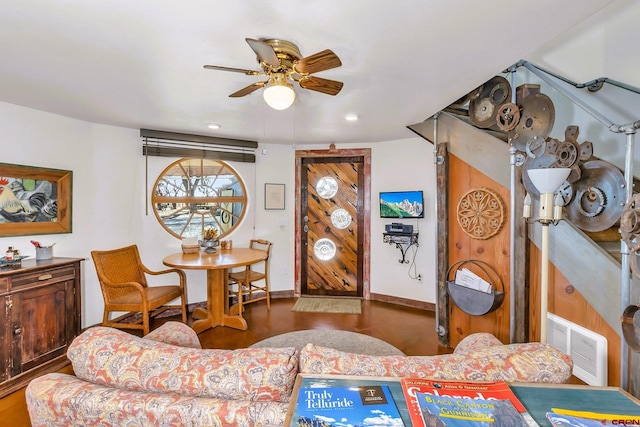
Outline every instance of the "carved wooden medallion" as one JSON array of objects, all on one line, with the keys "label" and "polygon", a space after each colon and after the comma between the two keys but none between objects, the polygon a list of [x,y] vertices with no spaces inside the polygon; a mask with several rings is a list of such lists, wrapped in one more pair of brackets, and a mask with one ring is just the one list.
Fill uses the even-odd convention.
[{"label": "carved wooden medallion", "polygon": [[489,239],[499,232],[505,221],[506,211],[505,206],[500,196],[493,190],[486,188],[477,188],[469,191],[463,195],[458,205],[457,214],[458,223],[466,234],[474,239],[483,240]]}]

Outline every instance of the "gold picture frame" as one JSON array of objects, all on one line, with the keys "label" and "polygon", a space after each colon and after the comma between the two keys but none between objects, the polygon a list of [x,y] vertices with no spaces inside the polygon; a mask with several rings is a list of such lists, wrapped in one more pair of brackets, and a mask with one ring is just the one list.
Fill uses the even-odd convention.
[{"label": "gold picture frame", "polygon": [[11,164],[0,163],[0,236],[10,236],[72,233],[72,171]]}]

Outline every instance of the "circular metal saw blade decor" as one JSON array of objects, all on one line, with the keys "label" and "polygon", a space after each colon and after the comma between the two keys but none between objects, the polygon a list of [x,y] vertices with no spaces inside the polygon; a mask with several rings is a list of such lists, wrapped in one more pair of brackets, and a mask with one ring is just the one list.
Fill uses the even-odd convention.
[{"label": "circular metal saw blade decor", "polygon": [[520,119],[520,110],[518,106],[510,102],[506,102],[499,107],[496,118],[497,125],[501,130],[506,131],[510,131],[516,127]]},{"label": "circular metal saw blade decor", "polygon": [[563,141],[558,144],[556,151],[556,161],[559,167],[564,168],[571,168],[577,162],[579,149],[576,143],[572,141]]},{"label": "circular metal saw blade decor", "polygon": [[627,246],[632,252],[630,261],[631,270],[636,278],[640,278],[640,269],[638,265],[638,257],[640,254],[640,193],[634,193],[625,206],[621,215],[620,224],[620,232],[623,240]]},{"label": "circular metal saw blade decor", "polygon": [[505,205],[499,194],[492,190],[487,188],[477,188],[469,191],[463,195],[459,202],[457,210],[457,216],[458,222],[463,231],[473,239],[484,240],[491,238],[499,232],[505,222],[506,212]]},{"label": "circular metal saw blade decor", "polygon": [[567,206],[573,199],[574,193],[573,188],[571,183],[566,180],[559,188],[556,192],[557,195],[553,202],[557,204],[558,201],[560,201],[560,206]]},{"label": "circular metal saw blade decor", "polygon": [[499,108],[502,104],[511,98],[511,87],[508,81],[503,77],[499,76],[495,76],[483,85],[479,94],[474,98],[469,100],[469,118],[474,125],[481,128],[488,128],[497,126],[496,122]]},{"label": "circular metal saw blade decor", "polygon": [[621,217],[624,207],[626,182],[623,175],[619,169],[607,162],[599,160],[592,160],[581,165],[581,179],[573,184],[575,194],[572,202],[565,207],[566,214],[572,222],[581,229],[590,232],[602,231],[614,226]]},{"label": "circular metal saw blade decor", "polygon": [[635,193],[625,206],[621,215],[620,224],[620,230],[622,238],[630,250],[637,254],[640,253],[640,193]]},{"label": "circular metal saw blade decor", "polygon": [[518,151],[526,151],[527,143],[535,137],[546,139],[549,135],[553,127],[555,119],[555,109],[553,103],[549,97],[541,93],[533,93],[525,97],[521,102],[520,120],[516,126],[509,133],[509,139]]},{"label": "circular metal saw blade decor", "polygon": [[[550,151],[555,153],[556,157],[556,162],[559,167],[572,168],[581,162],[587,161],[593,156],[593,144],[588,141],[582,143],[578,143],[579,127],[574,125],[569,125],[565,131],[565,141],[561,142],[556,139],[551,139],[554,143],[554,148]],[[578,170],[578,176],[571,182],[574,182],[578,180],[580,176]]]}]

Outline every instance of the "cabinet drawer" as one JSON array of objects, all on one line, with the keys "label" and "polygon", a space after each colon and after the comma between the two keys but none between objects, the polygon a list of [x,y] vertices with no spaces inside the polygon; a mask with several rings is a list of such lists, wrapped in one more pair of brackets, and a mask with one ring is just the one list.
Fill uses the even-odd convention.
[{"label": "cabinet drawer", "polygon": [[75,277],[75,268],[72,266],[64,266],[57,268],[51,268],[37,272],[26,273],[24,274],[19,274],[11,278],[12,286],[12,290],[23,286],[42,284],[64,280],[67,280]]},{"label": "cabinet drawer", "polygon": [[9,279],[7,278],[0,278],[0,293],[3,293],[8,291],[9,289]]}]

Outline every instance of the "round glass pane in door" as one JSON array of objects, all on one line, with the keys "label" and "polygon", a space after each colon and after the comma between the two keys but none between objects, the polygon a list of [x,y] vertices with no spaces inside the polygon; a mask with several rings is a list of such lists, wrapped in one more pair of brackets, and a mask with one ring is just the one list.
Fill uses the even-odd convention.
[{"label": "round glass pane in door", "polygon": [[338,188],[338,184],[337,180],[332,177],[327,176],[321,178],[317,183],[315,188],[319,196],[325,199],[329,199],[333,197],[337,194]]},{"label": "round glass pane in door", "polygon": [[317,258],[321,260],[326,261],[331,259],[335,256],[336,252],[336,247],[335,243],[331,240],[327,238],[320,238],[314,245],[314,253]]},{"label": "round glass pane in door", "polygon": [[348,211],[344,209],[337,209],[331,213],[331,221],[334,226],[339,229],[345,229],[351,224],[352,218]]}]

